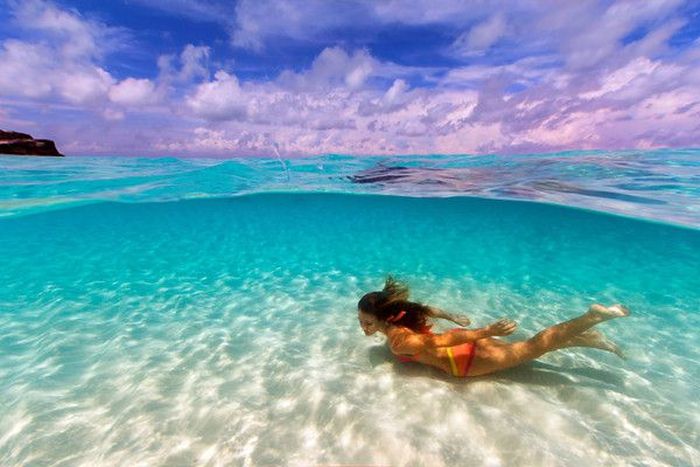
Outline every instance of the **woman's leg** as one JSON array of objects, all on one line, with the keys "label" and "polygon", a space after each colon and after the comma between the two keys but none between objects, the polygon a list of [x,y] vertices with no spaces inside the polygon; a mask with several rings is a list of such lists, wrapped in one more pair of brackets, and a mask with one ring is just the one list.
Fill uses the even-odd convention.
[{"label": "woman's leg", "polygon": [[[602,333],[592,329],[588,329],[573,337],[559,346],[556,350],[575,347],[592,348],[598,349],[614,353],[624,360],[625,356],[619,346],[609,339]],[[494,338],[486,338],[478,340],[479,345],[502,347],[507,347],[513,344]]]},{"label": "woman's leg", "polygon": [[619,346],[609,339],[602,333],[593,329],[589,329],[575,336],[571,339],[563,344],[559,349],[575,347],[594,348],[614,353],[621,358],[625,359],[626,358]]},{"label": "woman's leg", "polygon": [[615,318],[627,316],[630,312],[623,305],[614,305],[609,308],[594,303],[585,314],[573,319],[550,327],[540,332],[529,340],[506,345],[494,345],[488,342],[481,342],[477,345],[476,354],[469,372],[469,376],[478,376],[513,367],[528,361],[533,360],[548,352],[569,346],[580,345],[581,341],[576,342],[576,337],[597,324]]}]

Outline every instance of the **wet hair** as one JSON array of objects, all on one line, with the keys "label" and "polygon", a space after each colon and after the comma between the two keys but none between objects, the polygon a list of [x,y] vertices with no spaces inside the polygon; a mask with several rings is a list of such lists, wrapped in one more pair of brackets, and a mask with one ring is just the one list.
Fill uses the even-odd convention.
[{"label": "wet hair", "polygon": [[404,317],[392,322],[393,324],[404,326],[414,331],[424,333],[429,332],[432,325],[427,322],[428,311],[428,307],[420,303],[409,301],[409,290],[407,286],[394,279],[392,276],[387,276],[383,290],[379,291],[370,292],[364,295],[358,302],[358,309],[363,312],[375,316],[378,320],[387,321],[390,317],[398,315],[401,311],[405,311]]}]

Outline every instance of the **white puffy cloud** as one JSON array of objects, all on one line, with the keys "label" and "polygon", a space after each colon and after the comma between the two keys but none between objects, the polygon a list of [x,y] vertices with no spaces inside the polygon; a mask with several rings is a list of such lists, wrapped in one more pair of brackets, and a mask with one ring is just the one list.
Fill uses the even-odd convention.
[{"label": "white puffy cloud", "polygon": [[87,66],[74,71],[61,70],[54,77],[54,85],[59,95],[69,102],[76,104],[87,104],[102,100],[106,95],[110,89],[114,81],[110,74],[101,68],[93,66]]},{"label": "white puffy cloud", "polygon": [[214,81],[202,83],[198,85],[194,93],[186,98],[187,104],[196,116],[210,120],[222,120],[240,118],[244,117],[246,113],[246,103],[237,78],[236,76],[220,70],[215,74]]},{"label": "white puffy cloud", "polygon": [[112,86],[109,90],[108,95],[110,100],[115,103],[130,106],[136,106],[151,103],[155,101],[157,97],[154,83],[151,80],[143,79],[128,78]]},{"label": "white puffy cloud", "polygon": [[[211,115],[197,108],[195,115],[214,121],[218,143],[199,137],[197,149],[181,140],[180,147],[195,151],[215,151],[226,142],[226,151],[235,150],[236,143],[242,154],[269,153],[273,140],[283,154],[335,152],[372,153],[421,152],[508,152],[608,147],[651,147],[671,138],[668,130],[659,130],[660,118],[674,123],[672,139],[682,145],[696,139],[696,121],[700,112],[700,90],[692,84],[693,57],[690,51],[687,58],[672,64],[643,57],[633,59],[611,72],[600,70],[585,80],[553,66],[550,58],[526,59],[509,65],[466,67],[447,74],[435,89],[411,88],[406,81],[397,78],[388,84],[354,87],[345,78],[358,62],[369,61],[375,71],[385,69],[387,65],[365,52],[350,52],[337,48],[324,50],[307,70],[283,73],[278,80],[266,83],[242,82],[227,74],[220,75],[214,82],[198,87],[198,101],[212,100],[220,106],[210,105]],[[526,89],[513,93],[506,89],[513,82],[525,83]],[[234,83],[225,93],[223,83]],[[256,138],[255,134],[266,134],[269,138]],[[238,136],[248,134],[244,144]],[[649,98],[662,93],[663,98]]]},{"label": "white puffy cloud", "polygon": [[58,43],[54,50],[61,56],[68,59],[99,56],[102,48],[97,44],[103,40],[107,40],[113,31],[105,26],[82,18],[78,12],[63,10],[53,4],[42,0],[26,0],[15,3],[16,7],[13,11],[16,20],[22,27],[41,31],[46,36],[51,37],[52,41]]},{"label": "white puffy cloud", "polygon": [[297,73],[288,70],[281,73],[277,81],[284,87],[300,89],[299,90],[340,87],[345,87],[349,89],[360,89],[366,81],[380,66],[379,62],[375,59],[365,50],[358,50],[350,54],[340,47],[327,47],[314,60],[309,70]]},{"label": "white puffy cloud", "polygon": [[36,0],[17,3],[13,12],[20,27],[41,31],[42,37],[34,41],[24,41],[16,39],[8,39],[3,42],[0,51],[0,94],[33,98],[42,98],[51,97],[61,99],[73,104],[81,104],[92,103],[103,98],[114,81],[108,71],[94,63],[94,59],[99,55],[98,39],[108,34],[103,34],[99,24],[82,19],[77,13],[61,10],[51,3]]},{"label": "white puffy cloud", "polygon": [[6,95],[15,97],[40,98],[55,97],[74,104],[84,104],[94,102],[103,98],[113,82],[111,75],[105,70],[88,62],[74,60],[56,61],[54,49],[44,44],[30,43],[9,39],[2,43],[0,50],[0,95]]},{"label": "white puffy cloud", "polygon": [[104,68],[99,64],[99,59],[111,45],[115,29],[84,18],[77,11],[61,9],[51,2],[38,0],[14,3],[13,12],[18,30],[29,29],[31,39],[23,40],[13,38],[7,39],[0,44],[0,95],[33,99],[43,99],[57,103],[61,102],[79,106],[84,109],[93,110],[108,119],[113,119],[117,115],[123,115],[122,111],[105,108],[110,101],[124,106],[140,105],[155,102],[158,94],[151,80],[127,78],[119,82]]},{"label": "white puffy cloud", "polygon": [[32,44],[12,39],[8,39],[1,44],[0,55],[0,94],[15,96],[24,96],[32,98],[44,97],[50,94],[54,88],[50,74],[46,72],[37,72],[48,68],[47,60],[50,55],[50,49],[40,44]]}]

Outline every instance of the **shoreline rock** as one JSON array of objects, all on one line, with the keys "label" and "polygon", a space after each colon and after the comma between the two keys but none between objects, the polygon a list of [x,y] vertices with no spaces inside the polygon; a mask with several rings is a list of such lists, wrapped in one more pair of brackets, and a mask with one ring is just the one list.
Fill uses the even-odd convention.
[{"label": "shoreline rock", "polygon": [[53,141],[46,139],[34,139],[31,135],[23,133],[11,131],[6,131],[0,130],[0,154],[5,155],[47,156],[65,157],[57,149]]}]

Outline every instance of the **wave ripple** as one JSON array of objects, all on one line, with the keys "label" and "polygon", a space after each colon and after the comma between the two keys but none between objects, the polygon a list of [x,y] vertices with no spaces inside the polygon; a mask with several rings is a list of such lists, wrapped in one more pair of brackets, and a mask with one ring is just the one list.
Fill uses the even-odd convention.
[{"label": "wave ripple", "polygon": [[0,216],[12,216],[100,201],[149,202],[208,197],[226,197],[264,192],[325,192],[386,194],[416,197],[470,196],[497,199],[515,199],[546,202],[698,228],[700,224],[700,149],[609,152],[593,151],[511,156],[488,155],[484,156],[447,155],[378,157],[362,157],[347,155],[328,155],[292,159],[266,158],[210,159],[79,157],[51,160],[0,156]]}]

